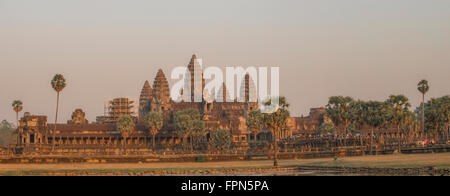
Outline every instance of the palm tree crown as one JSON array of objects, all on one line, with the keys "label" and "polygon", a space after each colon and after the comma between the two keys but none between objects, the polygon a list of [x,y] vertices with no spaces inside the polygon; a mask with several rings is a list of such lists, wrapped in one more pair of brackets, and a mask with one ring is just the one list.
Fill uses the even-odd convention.
[{"label": "palm tree crown", "polygon": [[156,132],[162,128],[163,124],[163,118],[161,114],[157,112],[150,112],[147,116],[146,121],[146,125],[149,130],[150,130],[152,135],[156,134]]},{"label": "palm tree crown", "polygon": [[12,105],[13,109],[16,113],[20,113],[18,112],[22,111],[23,107],[23,102],[20,100],[15,100],[16,101],[13,101]]},{"label": "palm tree crown", "polygon": [[418,83],[418,92],[419,90],[422,94],[426,94],[429,90],[429,88],[428,81],[424,79],[422,80]]},{"label": "palm tree crown", "polygon": [[57,92],[61,92],[66,86],[66,81],[63,75],[59,74],[56,74],[52,80],[51,83],[52,88]]},{"label": "palm tree crown", "polygon": [[132,117],[128,115],[122,115],[124,116],[120,116],[116,124],[117,128],[124,136],[125,137],[127,137],[130,131],[134,130],[135,125]]},{"label": "palm tree crown", "polygon": [[331,119],[336,126],[338,126],[342,124],[344,125],[344,132],[346,132],[350,123],[351,122],[353,113],[352,112],[352,107],[356,105],[352,105],[355,101],[350,97],[337,96],[333,96],[329,98],[329,102],[326,106],[326,112],[327,116]]},{"label": "palm tree crown", "polygon": [[405,115],[409,110],[410,104],[407,97],[403,95],[391,95],[387,101],[386,101],[388,109],[388,114],[390,118],[390,120],[396,124],[400,123],[400,122],[405,116]]}]

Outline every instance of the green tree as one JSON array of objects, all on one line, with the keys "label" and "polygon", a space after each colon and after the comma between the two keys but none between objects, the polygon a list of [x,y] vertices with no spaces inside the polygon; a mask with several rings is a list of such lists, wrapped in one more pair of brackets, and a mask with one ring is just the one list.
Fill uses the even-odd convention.
[{"label": "green tree", "polygon": [[400,138],[401,131],[400,133],[401,122],[406,118],[409,111],[410,103],[408,102],[408,98],[403,95],[392,95],[386,100],[387,108],[386,112],[387,116],[387,121],[397,126],[398,140],[398,149],[400,153],[401,151],[401,136]]},{"label": "green tree", "polygon": [[443,132],[446,136],[447,141],[448,139],[448,132],[447,134],[450,115],[450,97],[448,96],[438,98],[434,98],[425,103],[425,118],[426,130],[432,132],[434,132],[437,138],[438,133]]},{"label": "green tree", "polygon": [[319,130],[321,134],[327,134],[334,133],[336,129],[333,123],[334,122],[324,122],[320,125]]},{"label": "green tree", "polygon": [[56,127],[58,116],[58,112],[59,104],[60,94],[62,91],[66,86],[66,81],[63,75],[59,74],[56,74],[51,81],[51,85],[53,89],[57,92],[57,98],[56,111],[54,128],[53,133],[52,147],[52,151],[53,151],[55,147],[55,143]]},{"label": "green tree", "polygon": [[5,147],[9,145],[11,141],[10,139],[11,135],[12,134],[14,130],[14,126],[13,124],[8,122],[7,120],[2,120],[0,124],[0,148],[1,146]]},{"label": "green tree", "polygon": [[16,113],[16,117],[17,129],[19,126],[19,111],[20,113],[23,109],[23,102],[20,100],[16,100],[14,101],[13,101],[12,105],[13,109]]},{"label": "green tree", "polygon": [[124,148],[125,154],[127,153],[126,149],[127,145],[127,139],[135,127],[134,121],[131,115],[123,115],[122,117],[121,115],[116,123],[116,125],[118,130],[121,134],[123,138],[124,142]]},{"label": "green tree", "polygon": [[214,146],[217,150],[223,150],[228,149],[231,143],[231,134],[229,131],[222,129],[218,129],[212,133],[212,142]]},{"label": "green tree", "polygon": [[269,129],[271,132],[273,137],[274,155],[274,167],[278,168],[278,159],[277,155],[278,147],[278,134],[283,130],[287,128],[287,122],[290,116],[290,114],[288,110],[289,106],[287,102],[285,97],[279,97],[278,100],[278,105],[274,105],[273,102],[273,98],[270,99],[264,103],[265,106],[271,108],[269,107],[274,107],[272,111],[275,111],[271,113],[265,113],[264,116],[264,121],[265,127]]},{"label": "green tree", "polygon": [[364,104],[362,108],[363,112],[362,116],[363,120],[364,123],[372,127],[372,135],[373,133],[374,128],[375,129],[379,131],[380,127],[384,125],[386,123],[387,119],[388,116],[386,115],[388,108],[385,102],[373,101],[369,101]]},{"label": "green tree", "polygon": [[418,90],[422,95],[422,111],[421,115],[422,127],[422,131],[426,130],[425,129],[425,116],[424,118],[425,112],[424,113],[425,109],[425,95],[429,90],[429,88],[428,81],[424,79],[418,83]]},{"label": "green tree", "polygon": [[347,131],[348,127],[351,122],[353,113],[352,114],[352,110],[351,103],[354,102],[353,98],[349,97],[337,96],[333,96],[331,97],[330,97],[327,105],[326,106],[326,112],[327,116],[331,119],[336,126],[338,126],[342,124],[344,125],[345,132]]},{"label": "green tree", "polygon": [[364,106],[366,103],[366,102],[359,100],[355,101],[355,100],[350,102],[349,107],[350,119],[350,123],[348,127],[345,129],[348,131],[354,131],[358,130],[358,131],[362,132],[362,127],[364,124]]},{"label": "green tree", "polygon": [[[178,134],[181,138],[185,138],[189,136],[190,136],[190,145],[192,152],[193,150],[193,142],[192,133],[196,127],[194,126],[199,125],[199,123],[195,121],[200,120],[201,116],[198,110],[192,109],[186,109],[188,110],[183,110],[176,113],[174,118],[175,120],[175,124]],[[185,143],[185,139],[183,139],[183,143]]]},{"label": "green tree", "polygon": [[163,122],[163,117],[160,113],[156,112],[150,112],[146,117],[146,127],[148,128],[149,132],[152,136],[152,147],[155,148],[155,137],[158,132],[162,129],[164,121]]},{"label": "green tree", "polygon": [[176,131],[184,147],[186,144],[186,137],[188,136],[189,132],[192,128],[192,122],[189,116],[189,115],[178,113],[176,113],[174,118],[175,120]]},{"label": "green tree", "polygon": [[416,115],[414,112],[409,111],[405,113],[405,118],[400,122],[400,126],[403,132],[407,134],[409,136],[414,133],[415,133],[416,130],[415,129],[420,126],[420,124]]},{"label": "green tree", "polygon": [[205,127],[205,122],[202,120],[198,120],[198,119],[193,121],[193,129],[191,135],[191,140],[193,140],[195,145],[198,146],[201,141],[206,139],[205,138],[207,133],[207,131]]},{"label": "green tree", "polygon": [[372,146],[374,134],[374,130],[375,128],[378,132],[380,128],[380,127],[384,125],[386,123],[387,119],[387,106],[385,102],[371,101],[367,101],[369,102],[365,102],[362,106],[362,118],[365,124],[369,125],[371,128],[370,149],[372,155]]},{"label": "green tree", "polygon": [[251,131],[254,135],[254,146],[256,150],[257,144],[257,136],[259,132],[263,129],[264,125],[264,119],[262,114],[260,110],[254,110],[256,111],[251,111],[248,115],[246,120],[246,124],[247,128],[251,130]]}]

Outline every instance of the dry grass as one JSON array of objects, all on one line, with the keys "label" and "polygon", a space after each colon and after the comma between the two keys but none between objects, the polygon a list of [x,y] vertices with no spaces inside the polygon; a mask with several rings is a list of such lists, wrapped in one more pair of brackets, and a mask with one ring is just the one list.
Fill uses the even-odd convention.
[{"label": "dry grass", "polygon": [[[274,162],[270,160],[262,161],[244,161],[222,162],[210,162],[198,163],[194,162],[172,163],[112,163],[85,163],[63,164],[0,164],[0,175],[5,175],[30,171],[85,171],[106,170],[111,171],[134,170],[181,170],[204,169],[235,168],[264,168],[271,167]],[[280,160],[280,165],[285,167],[302,166],[338,166],[361,167],[414,167],[435,166],[441,168],[450,168],[450,153],[441,153],[441,154],[397,155],[364,156],[358,157],[346,157],[340,158],[336,161],[331,158],[311,159],[289,160]]]}]

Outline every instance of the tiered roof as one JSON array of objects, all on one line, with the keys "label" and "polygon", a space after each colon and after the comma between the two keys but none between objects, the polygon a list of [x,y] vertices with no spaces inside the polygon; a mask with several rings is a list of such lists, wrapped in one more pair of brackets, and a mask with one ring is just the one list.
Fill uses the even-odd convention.
[{"label": "tiered roof", "polygon": [[154,81],[153,86],[153,91],[152,93],[154,98],[155,98],[159,101],[165,101],[166,103],[170,101],[170,91],[168,82],[162,69],[159,69]]},{"label": "tiered roof", "polygon": [[145,116],[145,113],[147,113],[146,108],[145,108],[151,100],[152,98],[152,89],[148,81],[145,81],[144,85],[141,91],[140,97],[139,112],[139,116],[141,117]]},{"label": "tiered roof", "polygon": [[144,85],[141,91],[140,98],[140,102],[145,101],[146,101],[152,98],[152,89],[148,81],[145,81]]}]

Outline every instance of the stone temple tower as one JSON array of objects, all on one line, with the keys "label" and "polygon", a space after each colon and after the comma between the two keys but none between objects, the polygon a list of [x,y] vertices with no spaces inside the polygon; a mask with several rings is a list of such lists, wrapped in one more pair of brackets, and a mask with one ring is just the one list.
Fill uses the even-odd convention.
[{"label": "stone temple tower", "polygon": [[159,69],[154,81],[153,85],[152,100],[150,107],[151,111],[157,111],[161,112],[166,111],[170,109],[170,92],[169,85],[164,73],[161,69]]},{"label": "stone temple tower", "polygon": [[152,89],[148,81],[145,81],[144,85],[141,91],[139,103],[139,119],[143,119],[150,110],[150,106],[149,105],[152,99]]},{"label": "stone temple tower", "polygon": [[194,54],[191,59],[188,65],[189,75],[190,73],[189,77],[190,81],[185,81],[185,85],[189,85],[188,88],[190,88],[191,96],[190,98],[191,102],[202,102],[203,100],[203,92],[205,85],[205,81],[203,77],[203,68],[201,63],[201,59],[197,59],[197,56]]}]

